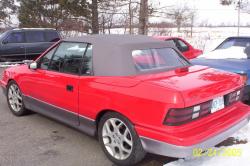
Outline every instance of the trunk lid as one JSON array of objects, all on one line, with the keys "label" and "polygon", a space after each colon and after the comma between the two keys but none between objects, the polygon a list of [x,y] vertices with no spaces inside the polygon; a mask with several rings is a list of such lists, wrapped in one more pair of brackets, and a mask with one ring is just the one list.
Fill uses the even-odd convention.
[{"label": "trunk lid", "polygon": [[155,84],[159,86],[171,88],[181,93],[183,97],[185,103],[185,107],[196,105],[210,100],[220,96],[223,96],[242,87],[243,87],[243,82],[240,76],[236,74],[222,71],[203,66],[190,66],[187,71],[183,70],[183,72],[171,71],[160,73],[141,76],[137,77],[141,80]]}]

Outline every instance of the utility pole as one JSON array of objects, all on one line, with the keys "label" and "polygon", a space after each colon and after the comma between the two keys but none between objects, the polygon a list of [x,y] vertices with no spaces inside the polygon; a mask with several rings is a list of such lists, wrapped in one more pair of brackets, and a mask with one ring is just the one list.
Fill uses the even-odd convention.
[{"label": "utility pole", "polygon": [[241,12],[242,4],[242,0],[240,0],[237,2],[238,12],[238,28],[237,35],[240,36],[240,18],[241,14],[240,16]]}]

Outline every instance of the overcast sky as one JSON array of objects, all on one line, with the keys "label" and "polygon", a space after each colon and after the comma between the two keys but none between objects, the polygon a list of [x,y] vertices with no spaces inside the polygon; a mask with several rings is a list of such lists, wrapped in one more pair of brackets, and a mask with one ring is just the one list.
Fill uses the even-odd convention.
[{"label": "overcast sky", "polygon": [[[228,24],[237,24],[238,13],[235,7],[235,5],[229,6],[222,6],[219,2],[219,0],[151,0],[151,3],[153,3],[157,5],[159,2],[161,7],[165,6],[169,6],[182,5],[187,4],[190,8],[195,9],[197,9],[197,13],[196,23],[206,22],[210,24],[219,24],[223,23]],[[246,23],[250,23],[250,14],[242,13],[241,14],[241,21],[242,25],[245,25]],[[156,20],[158,19],[153,19]]]},{"label": "overcast sky", "polygon": [[[221,0],[149,0],[151,4],[152,3],[157,7],[163,7],[167,6],[166,11],[167,13],[167,9],[170,8],[175,8],[175,6],[182,6],[186,4],[188,6],[193,9],[197,9],[197,16],[195,20],[195,25],[199,25],[201,23],[205,23],[215,25],[220,25],[223,23],[227,25],[237,25],[238,12],[235,8],[235,5],[227,6],[223,6],[218,2]],[[243,25],[250,24],[250,14],[242,13],[241,14],[241,25]],[[156,18],[150,19],[151,22],[165,21],[165,18],[160,18],[162,19]],[[15,25],[19,22],[15,16],[12,20]]]}]

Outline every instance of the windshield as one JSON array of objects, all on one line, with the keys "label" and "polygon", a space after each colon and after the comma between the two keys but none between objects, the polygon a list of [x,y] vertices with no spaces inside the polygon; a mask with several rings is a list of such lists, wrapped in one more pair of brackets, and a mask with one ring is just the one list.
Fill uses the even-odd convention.
[{"label": "windshield", "polygon": [[216,48],[217,49],[226,49],[232,47],[244,47],[242,48],[250,47],[250,38],[231,38],[227,39]]},{"label": "windshield", "polygon": [[228,38],[223,42],[213,51],[209,53],[204,54],[198,57],[198,58],[215,59],[249,59],[250,57],[250,38]]},{"label": "windshield", "polygon": [[190,63],[180,55],[174,49],[170,48],[161,48],[157,49],[153,49],[135,50],[132,53],[132,54],[136,68],[141,71],[156,69],[171,69],[180,67],[184,67],[190,65]]},{"label": "windshield", "polygon": [[7,32],[8,31],[0,33],[0,38],[4,37]]}]

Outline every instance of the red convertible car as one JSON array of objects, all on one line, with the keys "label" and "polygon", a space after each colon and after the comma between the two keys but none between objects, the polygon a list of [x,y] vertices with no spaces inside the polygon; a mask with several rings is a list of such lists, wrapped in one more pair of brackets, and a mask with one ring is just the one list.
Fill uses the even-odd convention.
[{"label": "red convertible car", "polygon": [[186,58],[191,59],[195,58],[200,55],[203,54],[203,51],[199,49],[194,48],[193,46],[183,39],[178,37],[162,36],[156,36],[153,38],[159,39],[164,41],[173,42],[173,43],[177,48]]},{"label": "red convertible car", "polygon": [[6,69],[0,84],[7,98],[7,102],[12,113],[17,116],[25,115],[31,110],[50,117],[76,128],[90,135],[98,137],[102,148],[104,152],[110,160],[118,165],[133,165],[142,160],[147,152],[167,156],[183,158],[192,155],[193,148],[209,148],[219,143],[248,123],[250,118],[250,108],[240,101],[243,91],[244,82],[242,76],[232,73],[224,72],[201,66],[192,66],[173,46],[162,41],[143,36],[117,35],[95,35],[76,38],[63,39],[49,49],[35,61],[28,65],[22,65]]}]

